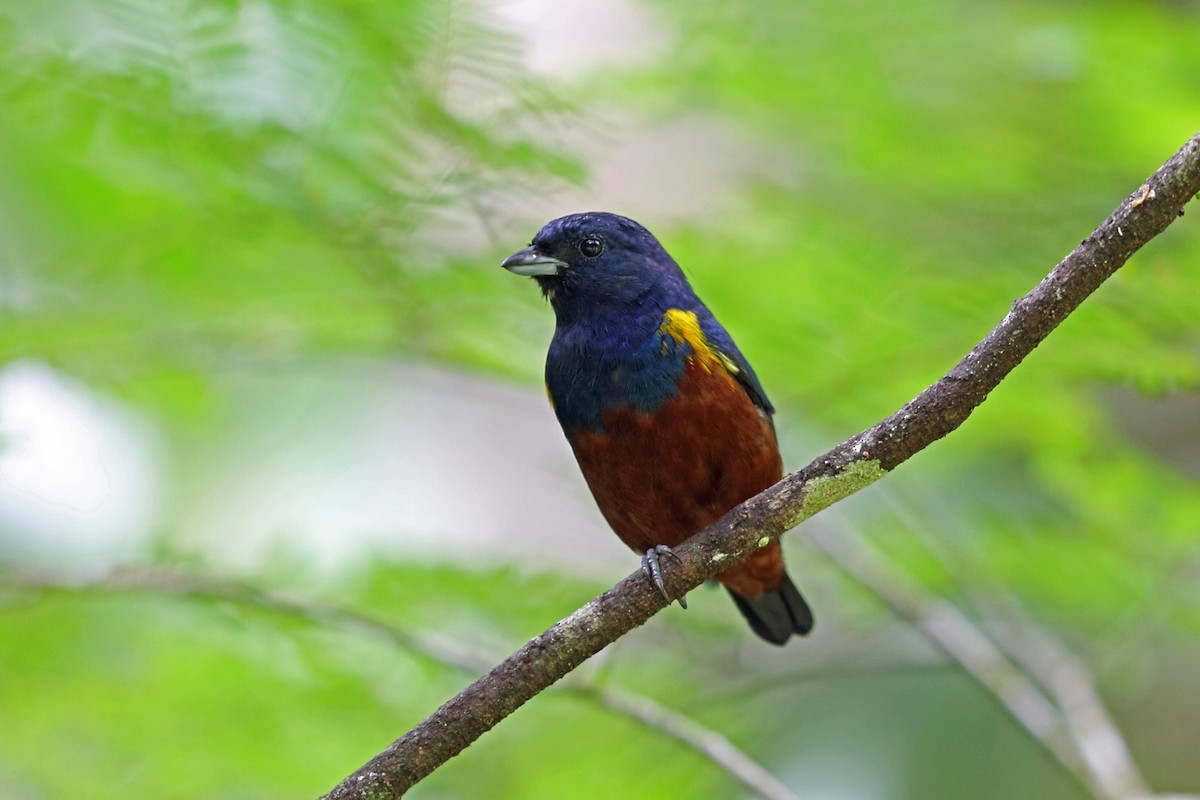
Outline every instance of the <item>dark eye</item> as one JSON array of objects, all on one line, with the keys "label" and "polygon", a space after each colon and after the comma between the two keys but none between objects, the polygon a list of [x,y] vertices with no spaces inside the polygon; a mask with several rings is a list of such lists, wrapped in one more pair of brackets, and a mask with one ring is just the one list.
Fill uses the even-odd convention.
[{"label": "dark eye", "polygon": [[587,258],[594,258],[600,255],[604,250],[604,245],[603,241],[596,237],[588,237],[579,242],[578,248],[581,254]]}]

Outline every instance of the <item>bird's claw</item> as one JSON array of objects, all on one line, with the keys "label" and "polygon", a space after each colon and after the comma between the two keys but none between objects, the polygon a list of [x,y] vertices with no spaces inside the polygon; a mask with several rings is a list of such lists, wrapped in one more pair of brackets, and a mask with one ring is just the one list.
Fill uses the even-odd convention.
[{"label": "bird's claw", "polygon": [[[662,567],[660,563],[660,555],[672,557],[678,563],[683,563],[670,547],[660,544],[648,549],[642,559],[642,568],[646,575],[666,600],[670,603],[672,599],[666,590],[662,575]],[[683,609],[687,609],[686,595],[681,595],[677,600]]]}]

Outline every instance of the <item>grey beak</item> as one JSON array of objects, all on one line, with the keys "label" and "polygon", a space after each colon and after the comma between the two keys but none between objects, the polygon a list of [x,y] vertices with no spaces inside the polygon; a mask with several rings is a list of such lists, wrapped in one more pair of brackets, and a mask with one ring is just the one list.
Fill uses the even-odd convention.
[{"label": "grey beak", "polygon": [[501,266],[515,274],[523,276],[550,276],[558,274],[560,270],[567,267],[566,263],[540,253],[534,247],[530,246],[510,256],[503,261]]}]

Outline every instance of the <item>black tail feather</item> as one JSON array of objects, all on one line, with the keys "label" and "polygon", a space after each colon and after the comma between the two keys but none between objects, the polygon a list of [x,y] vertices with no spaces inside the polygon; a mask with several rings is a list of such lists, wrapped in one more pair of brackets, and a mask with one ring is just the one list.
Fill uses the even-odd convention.
[{"label": "black tail feather", "polygon": [[753,599],[749,600],[729,591],[738,608],[758,636],[767,641],[782,646],[792,634],[806,635],[811,631],[814,621],[812,611],[789,577],[785,574],[779,589],[765,592]]}]

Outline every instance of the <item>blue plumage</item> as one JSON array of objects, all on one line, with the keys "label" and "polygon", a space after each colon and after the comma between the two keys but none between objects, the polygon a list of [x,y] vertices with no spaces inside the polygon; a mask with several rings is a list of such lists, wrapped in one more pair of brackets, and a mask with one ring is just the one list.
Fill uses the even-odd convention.
[{"label": "blue plumage", "polygon": [[604,240],[604,251],[575,268],[535,277],[556,311],[557,328],[547,356],[546,383],[561,424],[600,428],[603,409],[626,403],[640,410],[653,410],[673,395],[692,347],[658,334],[668,308],[694,312],[707,339],[739,368],[738,377],[759,407],[769,414],[774,411],[754,373],[727,332],[695,294],[677,263],[644,227],[630,219],[613,214],[595,212],[568,216],[550,222],[535,236],[530,249],[566,264],[581,258],[572,248],[588,235]]},{"label": "blue plumage", "polygon": [[[658,553],[663,545],[674,546],[781,477],[782,467],[772,420],[773,409],[756,376],[728,334],[693,291],[678,265],[646,229],[623,216],[595,212],[568,216],[549,222],[525,249],[504,260],[503,267],[536,280],[554,308],[557,323],[546,361],[546,386],[555,411],[602,513],[623,541],[639,552]],[[757,634],[777,645],[812,628],[812,614],[785,572],[779,543],[773,540],[718,575]]]}]

